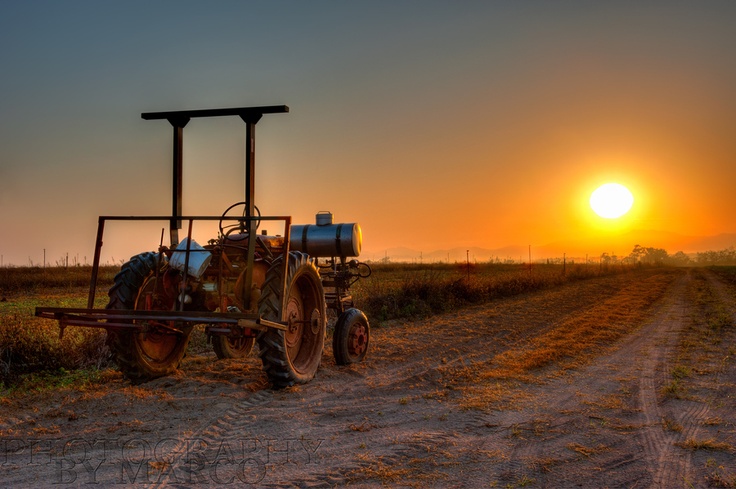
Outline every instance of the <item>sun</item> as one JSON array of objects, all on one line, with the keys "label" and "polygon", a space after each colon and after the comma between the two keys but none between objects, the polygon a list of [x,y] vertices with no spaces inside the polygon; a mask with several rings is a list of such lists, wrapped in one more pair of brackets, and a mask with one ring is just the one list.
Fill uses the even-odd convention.
[{"label": "sun", "polygon": [[607,183],[597,188],[591,195],[590,200],[590,205],[593,211],[599,216],[608,219],[616,219],[626,214],[631,208],[634,202],[634,198],[631,192],[624,186],[617,183]]}]

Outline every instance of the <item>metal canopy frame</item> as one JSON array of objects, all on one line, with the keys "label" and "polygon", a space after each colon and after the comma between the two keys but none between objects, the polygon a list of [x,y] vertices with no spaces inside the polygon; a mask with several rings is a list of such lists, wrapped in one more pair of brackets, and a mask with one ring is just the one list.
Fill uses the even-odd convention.
[{"label": "metal canopy frame", "polygon": [[[268,106],[172,111],[142,113],[141,117],[145,120],[156,120],[165,119],[173,126],[173,174],[172,211],[170,225],[170,245],[175,248],[179,241],[178,231],[181,227],[183,182],[183,129],[192,118],[199,118],[233,116],[239,116],[246,125],[246,140],[245,163],[246,167],[245,186],[246,218],[254,217],[255,195],[255,126],[264,114],[289,113],[289,107],[285,105]],[[255,221],[249,221],[251,235],[255,234]]]}]

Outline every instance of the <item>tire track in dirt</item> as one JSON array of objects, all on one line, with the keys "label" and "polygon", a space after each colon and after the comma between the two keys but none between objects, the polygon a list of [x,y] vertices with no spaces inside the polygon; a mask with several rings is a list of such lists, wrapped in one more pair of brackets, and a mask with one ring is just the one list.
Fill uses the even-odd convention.
[{"label": "tire track in dirt", "polygon": [[[184,476],[168,471],[168,467],[160,468],[156,483],[144,487],[151,489],[166,487],[178,487],[181,478],[187,482],[179,487],[190,487],[191,482],[208,484],[213,478],[217,479],[216,467],[220,464],[236,465],[242,461],[234,457],[230,442],[239,438],[252,420],[249,415],[252,411],[265,406],[274,400],[274,392],[270,390],[259,390],[246,397],[233,402],[210,419],[214,420],[197,431],[193,432],[186,437],[178,439],[176,444],[167,451],[167,459],[171,465],[171,471],[182,471]],[[236,479],[228,477],[228,484],[234,483]]]},{"label": "tire track in dirt", "polygon": [[[582,481],[585,487],[607,486],[650,485],[654,487],[673,487],[687,475],[689,464],[687,457],[680,461],[674,456],[675,442],[690,434],[686,432],[675,438],[664,433],[657,394],[667,372],[668,357],[676,346],[678,333],[687,320],[688,308],[686,296],[688,277],[683,275],[671,287],[664,300],[659,303],[652,318],[640,329],[621,341],[614,351],[600,357],[592,364],[546,385],[531,388],[527,391],[532,405],[518,410],[494,413],[480,418],[479,422],[496,426],[496,434],[504,432],[503,438],[509,454],[508,460],[500,463],[495,471],[499,482],[513,484],[537,482],[538,487],[555,487]],[[630,435],[638,432],[641,440],[641,447]],[[615,479],[592,475],[616,473]]]},{"label": "tire track in dirt", "polygon": [[[672,487],[676,485],[691,485],[702,477],[695,474],[694,451],[685,449],[689,441],[698,440],[702,438],[708,439],[712,436],[706,432],[705,427],[712,413],[711,407],[712,401],[695,396],[677,396],[669,403],[662,403],[662,392],[655,390],[657,386],[666,386],[673,381],[673,359],[677,354],[677,338],[675,338],[669,355],[661,359],[660,375],[655,384],[646,376],[642,378],[642,395],[654,409],[650,412],[645,409],[644,413],[659,416],[661,427],[650,426],[644,432],[644,438],[650,437],[656,441],[653,455],[658,455],[654,479],[655,487]],[[725,307],[729,310],[732,324],[736,323],[732,298],[725,286],[714,273],[706,269],[699,269],[688,273],[688,286],[694,287],[694,278],[703,279],[718,307]],[[683,327],[688,326],[693,320],[703,322],[704,318],[696,317],[695,294],[689,290],[680,302]],[[715,369],[713,373],[713,384],[720,385],[721,369]],[[701,364],[700,368],[706,370],[710,368],[705,364]],[[672,322],[664,327],[672,328]],[[672,427],[666,428],[670,423]]]},{"label": "tire track in dirt", "polygon": [[[678,334],[686,324],[689,308],[686,289],[691,279],[689,274],[679,281],[669,298],[667,303],[647,328],[647,334],[637,347],[642,357],[639,400],[645,422],[641,434],[648,464],[653,475],[653,483],[655,487],[674,487],[688,479],[691,463],[689,453],[684,453],[673,444],[684,437],[694,435],[698,425],[689,424],[687,429],[678,434],[672,431],[666,432],[663,426],[666,419],[659,405],[658,394],[660,388],[666,383],[671,367],[670,359],[677,345]],[[695,406],[695,412],[683,412],[684,419],[695,416],[701,407]]]}]

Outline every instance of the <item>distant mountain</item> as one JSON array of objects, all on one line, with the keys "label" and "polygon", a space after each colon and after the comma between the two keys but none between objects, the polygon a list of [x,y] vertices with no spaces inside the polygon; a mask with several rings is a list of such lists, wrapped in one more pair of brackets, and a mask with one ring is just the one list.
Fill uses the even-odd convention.
[{"label": "distant mountain", "polygon": [[[570,259],[593,258],[605,253],[623,256],[630,254],[635,245],[664,249],[671,254],[678,252],[693,253],[712,250],[716,251],[736,246],[736,234],[724,233],[714,236],[685,236],[668,232],[643,230],[628,232],[620,235],[601,238],[565,240],[538,246],[531,245],[531,257],[533,261],[551,258],[560,258],[564,255]],[[425,252],[406,247],[395,247],[380,251],[367,251],[361,255],[363,259],[379,262],[386,259],[391,262],[429,263],[436,262],[465,262],[468,257],[471,262],[487,262],[491,260],[509,260],[526,262],[529,257],[529,245],[511,245],[499,248],[461,247]]]},{"label": "distant mountain", "polygon": [[[386,259],[391,262],[430,263],[440,262],[445,263],[465,263],[467,259],[473,262],[487,262],[493,260],[503,261],[510,260],[517,262],[528,260],[529,252],[528,246],[519,245],[493,249],[477,247],[444,249],[428,252],[424,252],[404,247],[390,248],[381,253],[373,253],[369,251],[360,255],[364,259],[379,262]],[[535,256],[536,249],[532,246],[532,260],[537,259],[541,256]]]},{"label": "distant mountain", "polygon": [[405,247],[394,247],[378,253],[373,253],[369,251],[360,256],[364,258],[379,262],[383,260],[387,260],[391,262],[424,262],[428,263],[435,262],[466,262],[466,249],[472,261],[475,255],[478,261],[488,261],[491,251],[481,248],[457,248],[425,252]]}]

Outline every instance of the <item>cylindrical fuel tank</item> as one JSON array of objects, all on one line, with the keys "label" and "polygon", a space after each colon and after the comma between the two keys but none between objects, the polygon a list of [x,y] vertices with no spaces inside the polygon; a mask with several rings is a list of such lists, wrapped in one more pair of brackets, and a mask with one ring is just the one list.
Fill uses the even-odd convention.
[{"label": "cylindrical fuel tank", "polygon": [[362,232],[359,223],[340,223],[321,225],[312,224],[302,225],[292,225],[291,228],[289,245],[291,250],[304,252],[314,257],[356,257],[360,255],[362,244]]}]

